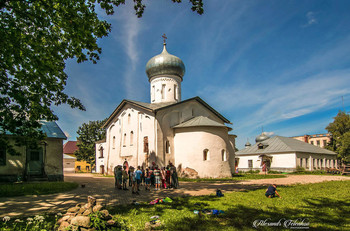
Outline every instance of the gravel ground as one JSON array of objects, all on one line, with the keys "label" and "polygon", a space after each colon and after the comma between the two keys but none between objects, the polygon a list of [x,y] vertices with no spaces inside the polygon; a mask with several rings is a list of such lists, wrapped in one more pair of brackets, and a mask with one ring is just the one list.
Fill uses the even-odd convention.
[{"label": "gravel ground", "polygon": [[[220,188],[224,193],[227,192],[249,190],[264,187],[267,185],[274,183],[278,185],[284,185],[314,183],[326,181],[350,180],[350,177],[341,176],[307,175],[289,175],[285,178],[281,178],[254,180],[250,180],[238,182],[213,183],[203,182],[180,182],[180,188],[174,190],[146,191],[141,187],[140,195],[131,194],[131,190],[127,191],[114,189],[114,178],[100,177],[90,174],[65,174],[65,181],[76,182],[80,185],[78,188],[68,192],[55,194],[36,196],[26,196],[18,197],[0,198],[0,218],[6,215],[13,217],[33,216],[38,214],[64,212],[68,208],[73,206],[77,203],[87,202],[87,196],[93,196],[103,203],[107,205],[129,204],[134,200],[141,202],[148,202],[158,197],[163,198],[167,196],[171,197],[186,196],[206,195],[215,193],[216,189]],[[85,185],[84,189],[81,185]]]}]

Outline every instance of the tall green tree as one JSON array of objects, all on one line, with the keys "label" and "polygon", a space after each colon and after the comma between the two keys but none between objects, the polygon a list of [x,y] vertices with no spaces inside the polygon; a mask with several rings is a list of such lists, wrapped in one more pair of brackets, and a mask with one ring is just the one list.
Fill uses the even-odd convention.
[{"label": "tall green tree", "polygon": [[347,113],[343,111],[339,111],[336,117],[334,117],[334,121],[329,124],[326,128],[328,131],[332,136],[331,142],[327,145],[327,148],[334,151],[338,153],[338,158],[342,160],[343,161],[350,162],[350,115]]},{"label": "tall green tree", "polygon": [[[40,138],[43,134],[39,132],[39,120],[43,119],[51,121],[59,119],[52,110],[51,105],[67,104],[74,108],[85,110],[80,100],[72,96],[67,95],[64,91],[68,75],[64,72],[66,59],[75,58],[78,63],[90,60],[91,62],[96,63],[102,50],[97,43],[98,39],[107,36],[111,30],[111,24],[98,18],[95,8],[99,7],[103,9],[107,15],[112,15],[115,7],[125,3],[125,0],[1,0],[0,5],[0,140],[0,146],[6,141],[6,132],[19,136]],[[133,0],[136,16],[141,17],[145,9],[144,0]],[[203,11],[202,0],[189,0],[192,4],[192,10],[202,15]],[[178,3],[182,0],[171,0]]]},{"label": "tall green tree", "polygon": [[77,142],[78,140],[77,145],[79,149],[75,152],[75,154],[78,160],[83,160],[93,165],[95,165],[95,142],[101,140],[105,139],[106,135],[106,130],[101,128],[104,123],[105,123],[106,119],[102,121],[91,121],[88,123],[84,123],[78,128],[77,135],[78,133]]}]

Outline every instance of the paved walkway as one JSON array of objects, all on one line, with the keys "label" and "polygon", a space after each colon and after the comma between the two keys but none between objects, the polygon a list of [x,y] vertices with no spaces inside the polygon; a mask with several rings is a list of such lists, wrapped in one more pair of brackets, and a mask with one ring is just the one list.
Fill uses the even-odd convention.
[{"label": "paved walkway", "polygon": [[[65,181],[72,182],[76,182],[80,185],[77,189],[67,192],[55,194],[36,196],[28,196],[4,198],[0,198],[0,218],[6,215],[13,217],[26,216],[33,216],[37,214],[50,213],[65,212],[67,208],[74,206],[77,203],[85,203],[87,200],[87,196],[94,196],[99,201],[107,205],[129,204],[134,200],[141,201],[150,201],[158,197],[163,198],[167,196],[172,197],[183,196],[206,195],[214,193],[218,187],[224,192],[247,190],[259,188],[274,183],[280,185],[287,185],[299,183],[303,184],[308,183],[315,183],[324,181],[343,180],[350,180],[350,177],[339,176],[307,175],[290,175],[286,178],[267,179],[243,181],[239,182],[209,183],[202,182],[198,183],[190,182],[180,182],[180,189],[172,190],[150,191],[141,191],[139,195],[131,194],[131,191],[116,190],[114,187],[114,178],[100,177],[90,174],[65,174]],[[84,189],[80,186],[84,184]]]}]

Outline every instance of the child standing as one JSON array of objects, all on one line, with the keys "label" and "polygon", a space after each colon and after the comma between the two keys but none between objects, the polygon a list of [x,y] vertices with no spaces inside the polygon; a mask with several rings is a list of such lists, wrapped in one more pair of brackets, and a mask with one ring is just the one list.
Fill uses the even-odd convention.
[{"label": "child standing", "polygon": [[151,180],[150,181],[151,175],[151,171],[150,173],[149,168],[146,168],[145,175],[145,188],[146,192],[148,190],[149,192],[150,188],[150,184]]},{"label": "child standing", "polygon": [[131,178],[132,184],[132,194],[138,194],[138,192],[136,190],[136,180],[135,176],[134,167],[130,166],[130,173],[129,177]]},{"label": "child standing", "polygon": [[127,185],[128,175],[125,164],[123,167],[124,169],[122,173],[123,186],[123,190],[128,190],[127,186],[125,185]]},{"label": "child standing", "polygon": [[140,166],[138,166],[136,171],[135,174],[136,184],[136,188],[137,192],[140,191],[139,187],[141,183],[141,180],[142,172],[140,168]]},{"label": "child standing", "polygon": [[160,170],[159,171],[158,166],[156,166],[154,172],[155,181],[155,185],[156,189],[154,190],[160,190],[160,185],[161,181]]}]

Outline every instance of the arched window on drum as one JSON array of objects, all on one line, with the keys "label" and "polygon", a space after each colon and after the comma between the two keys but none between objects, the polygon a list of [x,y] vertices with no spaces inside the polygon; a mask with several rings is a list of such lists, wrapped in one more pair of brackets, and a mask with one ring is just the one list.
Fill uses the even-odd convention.
[{"label": "arched window on drum", "polygon": [[203,160],[205,161],[210,160],[210,154],[208,149],[204,149],[203,152]]}]

